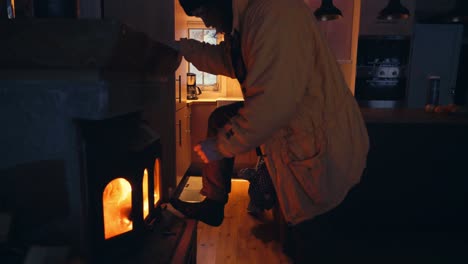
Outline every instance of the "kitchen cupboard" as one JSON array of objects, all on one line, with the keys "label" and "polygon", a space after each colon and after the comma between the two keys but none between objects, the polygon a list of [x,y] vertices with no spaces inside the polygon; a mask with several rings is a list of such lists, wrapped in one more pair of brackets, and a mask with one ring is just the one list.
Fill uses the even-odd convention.
[{"label": "kitchen cupboard", "polygon": [[187,171],[190,166],[191,162],[191,132],[190,125],[191,109],[188,105],[176,111],[175,118],[175,132],[176,142],[175,146],[176,152],[176,174],[177,184],[179,183]]},{"label": "kitchen cupboard", "polygon": [[415,24],[412,40],[412,50],[410,56],[410,64],[407,94],[407,107],[412,108],[423,108],[426,103],[426,99],[427,89],[429,85],[428,77],[434,75],[440,77],[439,98],[439,102],[442,106],[453,102],[454,98],[452,92],[455,92],[463,33],[463,26],[458,24]]},{"label": "kitchen cupboard", "polygon": [[[176,40],[183,38],[188,38],[188,27],[189,23],[194,23],[194,21],[198,21],[199,25],[203,27],[203,22],[199,19],[195,17],[190,17],[186,15],[184,10],[180,5],[179,0],[174,0],[174,23],[175,28],[174,35]],[[176,110],[187,105],[187,74],[189,67],[188,63],[183,56],[182,60],[178,68],[175,73],[176,79],[175,94],[176,92]]]},{"label": "kitchen cupboard", "polygon": [[[334,0],[333,2],[336,7],[341,10],[343,17],[340,19],[328,21],[319,21],[317,22],[328,42],[330,48],[334,54],[341,67],[345,79],[351,91],[354,92],[356,69],[357,48],[357,44],[359,32],[361,0]],[[321,6],[321,0],[305,0],[306,4],[310,7],[312,13]]]},{"label": "kitchen cupboard", "polygon": [[176,72],[175,87],[175,110],[177,111],[187,106],[187,100],[186,83],[185,79],[187,78],[182,79],[182,75],[180,74],[180,70],[181,66]]},{"label": "kitchen cupboard", "polygon": [[[191,138],[192,148],[199,142],[206,138],[207,133],[208,119],[212,111],[214,111],[216,107],[216,102],[193,102],[190,104],[191,110],[191,118],[190,122]],[[201,169],[203,162],[195,152],[191,151],[192,166],[194,170],[194,173],[201,173]]]}]

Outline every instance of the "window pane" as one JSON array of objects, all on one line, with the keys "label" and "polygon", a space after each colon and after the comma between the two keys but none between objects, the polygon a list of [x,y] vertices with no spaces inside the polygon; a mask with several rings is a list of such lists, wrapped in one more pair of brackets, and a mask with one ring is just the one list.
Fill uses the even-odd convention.
[{"label": "window pane", "polygon": [[217,44],[216,31],[215,29],[208,29],[204,30],[204,37],[203,41],[212,44]]},{"label": "window pane", "polygon": [[204,81],[204,85],[215,85],[217,83],[217,79],[216,75],[211,74],[207,73],[203,73]]},{"label": "window pane", "polygon": [[[206,73],[198,70],[193,64],[189,63],[189,72],[196,74],[196,83],[200,88],[200,89],[205,91],[207,90],[216,91],[218,90],[217,83],[217,76],[212,74]],[[197,29],[191,28],[193,29],[189,29],[189,38],[194,39],[205,42],[211,44],[216,45],[218,41],[217,40],[216,29]]]},{"label": "window pane", "polygon": [[204,41],[204,34],[203,29],[189,29],[189,38],[194,39],[201,41]]}]

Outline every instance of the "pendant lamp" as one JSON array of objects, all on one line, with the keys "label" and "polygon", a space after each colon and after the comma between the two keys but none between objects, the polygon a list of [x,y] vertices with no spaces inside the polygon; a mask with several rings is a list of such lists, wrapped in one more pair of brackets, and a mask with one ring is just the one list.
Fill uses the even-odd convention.
[{"label": "pendant lamp", "polygon": [[389,1],[386,7],[382,10],[380,12],[377,18],[380,20],[392,20],[405,19],[409,18],[410,14],[409,10],[401,4],[400,0],[389,0]]},{"label": "pendant lamp", "polygon": [[321,6],[316,10],[315,10],[314,14],[318,20],[322,21],[326,21],[343,18],[342,17],[342,13],[338,8],[333,5],[333,1],[331,0],[322,0]]},{"label": "pendant lamp", "polygon": [[446,20],[450,23],[461,23],[465,24],[468,23],[468,1],[466,0],[457,0],[455,7],[452,11],[450,11],[448,15]]}]

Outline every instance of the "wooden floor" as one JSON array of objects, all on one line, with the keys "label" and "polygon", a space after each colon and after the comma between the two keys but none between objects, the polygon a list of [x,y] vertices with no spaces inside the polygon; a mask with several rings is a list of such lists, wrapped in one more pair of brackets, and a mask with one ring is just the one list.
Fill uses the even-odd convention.
[{"label": "wooden floor", "polygon": [[232,184],[232,191],[229,197],[229,201],[225,208],[225,217],[221,227],[211,227],[199,221],[198,226],[197,263],[202,264],[223,263],[266,263],[270,264],[279,263],[293,263],[282,252],[277,227],[273,221],[273,216],[271,210],[266,212],[263,217],[255,218],[247,212],[247,207],[249,199],[248,194],[248,189],[249,183],[244,180],[233,179]]}]

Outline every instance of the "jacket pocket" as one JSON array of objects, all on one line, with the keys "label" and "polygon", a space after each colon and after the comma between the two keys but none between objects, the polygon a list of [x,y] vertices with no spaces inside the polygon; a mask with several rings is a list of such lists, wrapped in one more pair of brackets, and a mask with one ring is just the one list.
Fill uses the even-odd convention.
[{"label": "jacket pocket", "polygon": [[327,195],[326,184],[326,160],[323,151],[319,151],[314,157],[298,161],[290,161],[288,164],[289,169],[310,199],[316,204],[325,203]]}]

